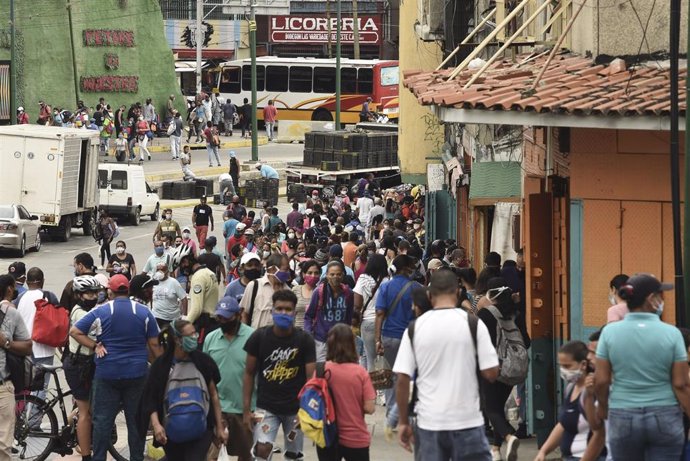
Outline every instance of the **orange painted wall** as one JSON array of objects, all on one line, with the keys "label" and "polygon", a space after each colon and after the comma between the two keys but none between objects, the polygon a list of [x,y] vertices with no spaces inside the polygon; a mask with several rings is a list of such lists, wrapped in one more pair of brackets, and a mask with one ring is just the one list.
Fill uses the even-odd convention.
[{"label": "orange painted wall", "polygon": [[[572,129],[571,133],[570,172],[571,199],[583,199],[584,209],[583,236],[583,314],[585,326],[597,327],[605,323],[609,280],[616,274],[621,272],[631,275],[637,272],[650,272],[665,281],[673,281],[672,230],[669,153],[669,138],[667,132],[602,130],[596,129]],[[674,322],[674,309],[666,309],[664,315],[665,321]],[[674,304],[674,296],[672,292],[665,297],[669,306]],[[681,156],[681,192],[683,187],[683,156]],[[681,153],[685,150],[681,141]]]}]

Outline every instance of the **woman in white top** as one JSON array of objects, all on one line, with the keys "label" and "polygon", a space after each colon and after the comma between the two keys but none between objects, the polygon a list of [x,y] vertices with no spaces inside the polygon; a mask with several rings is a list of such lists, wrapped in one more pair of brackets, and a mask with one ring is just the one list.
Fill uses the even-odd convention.
[{"label": "woman in white top", "polygon": [[320,267],[314,259],[301,262],[300,267],[301,277],[304,283],[293,287],[292,290],[297,296],[298,300],[295,311],[296,311],[295,326],[300,328],[304,328],[304,316],[307,308],[310,304],[313,292],[320,280],[321,275],[321,271]]},{"label": "woman in white top", "polygon": [[[63,367],[66,380],[71,390],[79,411],[79,418],[77,424],[77,435],[80,451],[83,457],[91,454],[91,432],[92,428],[89,398],[95,367],[93,360],[94,351],[83,346],[70,336],[68,349],[63,356]],[[98,294],[102,289],[100,282],[92,275],[83,275],[73,278],[73,289],[79,300],[71,312],[70,320],[72,326],[88,313],[98,303]],[[88,336],[96,342],[96,331],[90,331]]]},{"label": "woman in white top", "polygon": [[376,313],[375,309],[378,290],[381,284],[386,278],[388,274],[388,265],[385,256],[378,254],[369,255],[365,271],[357,280],[354,290],[354,309],[353,324],[357,324],[361,323],[360,327],[361,337],[364,343],[364,349],[366,358],[367,370],[373,371],[376,354],[375,333],[375,323]]}]

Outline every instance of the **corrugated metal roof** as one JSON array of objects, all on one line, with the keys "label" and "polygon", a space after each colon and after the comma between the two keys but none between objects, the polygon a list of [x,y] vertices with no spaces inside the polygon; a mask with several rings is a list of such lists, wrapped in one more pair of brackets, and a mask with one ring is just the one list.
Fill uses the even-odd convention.
[{"label": "corrugated metal roof", "polygon": [[469,199],[490,198],[502,199],[500,198],[521,197],[521,166],[519,162],[477,162],[472,164]]}]

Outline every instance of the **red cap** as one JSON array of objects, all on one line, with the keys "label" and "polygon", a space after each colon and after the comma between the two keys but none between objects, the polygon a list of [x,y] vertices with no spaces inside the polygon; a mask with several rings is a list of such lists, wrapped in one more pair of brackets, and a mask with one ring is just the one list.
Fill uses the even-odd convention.
[{"label": "red cap", "polygon": [[125,292],[129,291],[129,280],[123,274],[119,274],[110,278],[108,288],[114,292]]}]

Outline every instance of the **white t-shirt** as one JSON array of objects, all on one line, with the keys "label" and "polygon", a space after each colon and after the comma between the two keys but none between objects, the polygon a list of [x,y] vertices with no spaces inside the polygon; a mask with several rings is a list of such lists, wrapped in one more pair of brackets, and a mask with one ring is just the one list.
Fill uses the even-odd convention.
[{"label": "white t-shirt", "polygon": [[373,199],[366,197],[362,197],[357,200],[356,208],[359,210],[359,220],[362,225],[367,225],[369,220],[370,212],[374,204]]},{"label": "white t-shirt", "polygon": [[153,287],[152,310],[154,317],[164,320],[174,320],[180,316],[180,301],[186,298],[187,294],[178,281],[171,277],[169,277]]},{"label": "white t-shirt", "polygon": [[[35,301],[41,299],[43,296],[43,291],[36,289],[26,291],[22,296],[17,309],[30,335],[32,335],[36,310]],[[50,346],[33,341],[33,346],[32,353],[35,358],[41,358],[52,357],[55,352],[55,347]]]},{"label": "white t-shirt", "polygon": [[[432,431],[461,430],[483,426],[484,420],[481,412],[476,371],[475,352],[467,318],[467,313],[457,308],[448,308],[429,311],[417,319],[415,325],[413,353],[407,329],[404,333],[393,371],[411,376],[417,371],[418,401],[416,405],[418,427]],[[499,366],[498,358],[487,329],[483,322],[479,321],[477,331],[477,345],[480,370],[484,370]]]},{"label": "white t-shirt", "polygon": [[379,290],[377,290],[373,297],[371,295],[373,290],[376,285],[376,281],[368,274],[362,274],[358,279],[354,288],[354,292],[362,296],[363,298],[363,307],[362,320],[374,320],[376,316],[375,308]]}]

